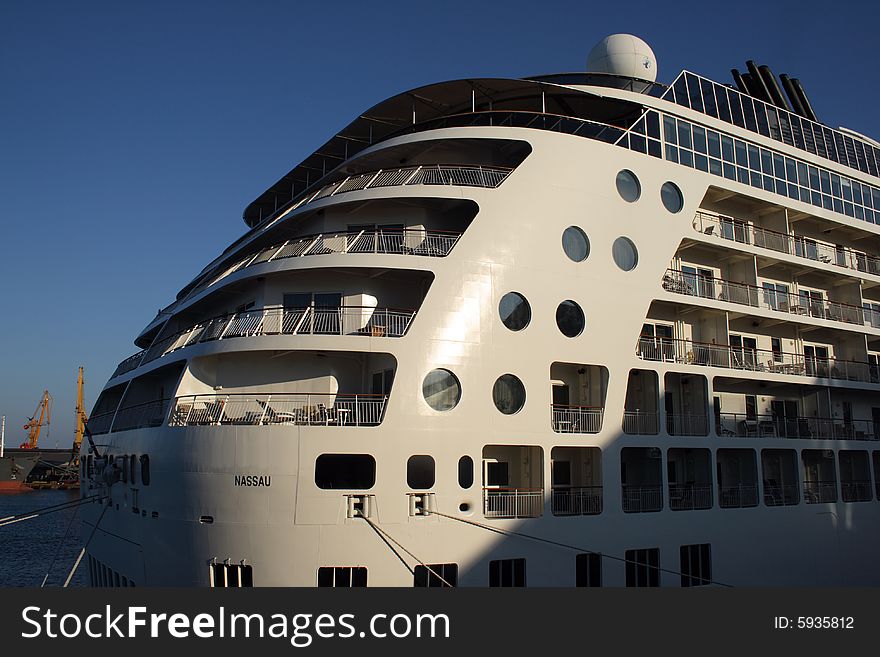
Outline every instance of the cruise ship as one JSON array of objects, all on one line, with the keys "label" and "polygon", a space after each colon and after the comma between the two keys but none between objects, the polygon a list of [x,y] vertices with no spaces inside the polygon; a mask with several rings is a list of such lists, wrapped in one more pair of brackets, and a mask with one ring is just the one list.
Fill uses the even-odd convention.
[{"label": "cruise ship", "polygon": [[89,576],[93,586],[437,586],[880,586],[880,396],[880,144],[852,130],[820,123],[800,82],[750,61],[725,84],[686,70],[662,85],[652,49],[636,36],[617,34],[602,40],[587,57],[587,72],[532,77],[453,80],[405,91],[366,110],[256,198],[242,213],[247,231],[204,268],[133,340],[141,351],[121,362],[96,401],[82,453],[82,495],[101,499],[84,510]]}]

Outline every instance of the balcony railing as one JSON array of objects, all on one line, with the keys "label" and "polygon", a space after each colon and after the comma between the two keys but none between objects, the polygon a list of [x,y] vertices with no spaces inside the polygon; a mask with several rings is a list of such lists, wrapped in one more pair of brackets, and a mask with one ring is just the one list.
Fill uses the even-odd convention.
[{"label": "balcony railing", "polygon": [[708,433],[708,419],[706,414],[676,414],[666,413],[666,422],[667,432],[669,435],[682,436],[706,436]]},{"label": "balcony railing", "polygon": [[731,437],[759,437],[811,439],[858,440],[877,440],[879,425],[872,420],[853,420],[845,421],[839,418],[793,417],[781,417],[770,414],[755,414],[721,413],[718,417],[718,431],[721,435]]},{"label": "balcony railing", "polygon": [[756,506],[758,502],[758,489],[756,484],[719,485],[719,506],[722,508],[739,508]]},{"label": "balcony railing", "polygon": [[764,503],[768,506],[775,506],[796,505],[799,501],[799,493],[797,484],[785,484],[779,485],[765,482],[763,487],[764,493]]},{"label": "balcony railing", "polygon": [[603,408],[599,407],[553,404],[551,408],[552,412],[552,429],[558,433],[597,433],[601,430],[603,418]]},{"label": "balcony railing", "polygon": [[552,513],[559,516],[568,515],[593,515],[602,513],[603,503],[603,489],[601,485],[581,487],[552,487]]},{"label": "balcony railing", "polygon": [[344,306],[336,308],[321,308],[317,307],[297,308],[269,307],[218,316],[156,341],[147,349],[125,360],[118,366],[114,376],[134,369],[141,364],[145,364],[175,351],[194,344],[240,337],[249,337],[271,335],[344,335],[382,337],[403,337],[415,316],[416,310],[402,310],[356,306]]},{"label": "balcony railing", "polygon": [[387,395],[315,393],[281,393],[271,394],[194,395],[175,398],[168,426],[182,426],[205,425],[211,426],[234,425],[257,426],[273,425],[324,426],[375,426],[381,424],[387,399]]},{"label": "balcony railing", "polygon": [[446,257],[461,237],[462,232],[429,231],[422,229],[387,230],[379,229],[323,234],[300,237],[270,246],[249,254],[227,267],[213,269],[202,276],[198,283],[182,299],[187,299],[234,273],[250,266],[289,258],[333,254],[382,254],[411,255],[429,257]]},{"label": "balcony railing", "polygon": [[625,410],[623,417],[623,432],[630,435],[654,435],[658,434],[658,413],[655,411]]},{"label": "balcony railing", "polygon": [[864,361],[844,360],[826,356],[821,357],[735,345],[708,343],[665,337],[641,336],[637,343],[636,354],[644,360],[670,362],[758,372],[872,383],[880,382],[876,366]]},{"label": "balcony railing", "polygon": [[803,481],[804,499],[807,504],[828,503],[832,503],[837,502],[837,488],[836,481],[832,480],[821,480],[817,481]]},{"label": "balcony railing", "polygon": [[632,485],[622,484],[622,504],[624,512],[653,512],[661,510],[663,493],[662,486],[658,485]]},{"label": "balcony railing", "polygon": [[712,484],[669,484],[669,505],[671,510],[691,510],[708,509],[712,507]]},{"label": "balcony railing", "polygon": [[170,405],[171,399],[158,399],[143,403],[124,407],[117,410],[93,415],[87,421],[89,432],[93,435],[97,435],[135,429],[161,426],[164,422]]},{"label": "balcony railing", "polygon": [[805,293],[800,295],[768,288],[685,272],[669,268],[663,278],[662,287],[669,292],[691,296],[722,301],[785,313],[853,324],[863,325],[866,319],[863,307],[809,296]]},{"label": "balcony railing", "polygon": [[848,481],[841,481],[842,502],[853,502],[868,501],[872,500],[872,486],[870,480],[852,480]]},{"label": "balcony railing", "polygon": [[489,518],[531,518],[541,516],[543,511],[544,497],[543,488],[484,488],[483,492],[484,498],[484,517]]},{"label": "balcony railing", "polygon": [[708,235],[714,235],[723,239],[745,244],[750,244],[782,253],[875,275],[880,275],[880,258],[842,246],[802,236],[787,234],[762,228],[741,220],[704,212],[697,212],[693,224],[696,231]]}]

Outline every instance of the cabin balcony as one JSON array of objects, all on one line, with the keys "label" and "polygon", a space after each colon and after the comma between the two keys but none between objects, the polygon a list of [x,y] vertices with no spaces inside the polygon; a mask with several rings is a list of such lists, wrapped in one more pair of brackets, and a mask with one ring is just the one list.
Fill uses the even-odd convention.
[{"label": "cabin balcony", "polygon": [[553,432],[562,433],[597,433],[601,430],[604,410],[600,407],[576,406],[553,404],[551,406]]},{"label": "cabin balcony", "polygon": [[482,460],[483,468],[483,513],[486,518],[533,518],[543,515],[544,499],[543,472],[543,451],[540,447],[520,445],[486,445],[483,450]]},{"label": "cabin balcony", "polygon": [[592,515],[601,513],[603,505],[602,460],[599,448],[593,447],[554,447],[551,452],[551,508],[554,515],[564,516],[581,515]]},{"label": "cabin balcony", "polygon": [[550,369],[552,397],[551,412],[551,428],[558,433],[597,433],[601,431],[608,383],[608,369],[602,366],[585,364],[553,362]]},{"label": "cabin balcony", "polygon": [[534,518],[542,515],[544,500],[544,489],[518,488],[505,489],[501,488],[484,488],[484,517],[489,518]]},{"label": "cabin balcony", "polygon": [[[761,287],[747,283],[742,283],[669,268],[663,278],[662,285],[664,290],[672,293],[748,306],[765,310],[850,324],[863,325],[867,322],[863,307],[824,299],[810,293],[794,294],[775,287]],[[868,318],[869,325],[872,320]]]},{"label": "cabin balcony", "polygon": [[800,235],[796,235],[770,230],[739,219],[701,211],[697,211],[692,225],[696,231],[707,236],[716,236],[721,239],[740,244],[751,245],[804,259],[845,268],[852,271],[880,276],[880,258],[870,254],[839,245]]},{"label": "cabin balcony", "polygon": [[256,426],[277,425],[300,426],[352,426],[357,427],[378,426],[382,421],[388,395],[325,393],[237,394],[194,395],[175,398],[168,426],[214,426],[235,425]]},{"label": "cabin balcony", "polygon": [[718,434],[729,437],[761,437],[807,439],[856,440],[876,440],[880,437],[876,433],[876,423],[872,420],[862,420],[854,419],[845,421],[838,418],[787,416],[761,414],[721,413],[716,417]]},{"label": "cabin balcony", "polygon": [[867,361],[844,360],[827,356],[822,357],[736,345],[708,343],[668,337],[641,336],[637,344],[636,353],[642,360],[704,366],[755,372],[868,383],[878,383],[877,368]]},{"label": "cabin balcony", "polygon": [[580,515],[594,515],[602,513],[603,503],[603,486],[578,486],[576,487],[553,487],[552,492],[552,513],[557,516]]},{"label": "cabin balcony", "polygon": [[662,510],[663,502],[662,469],[661,470],[662,456],[660,448],[622,448],[621,453],[621,471],[622,501],[623,511],[628,513],[635,512],[653,512]]}]

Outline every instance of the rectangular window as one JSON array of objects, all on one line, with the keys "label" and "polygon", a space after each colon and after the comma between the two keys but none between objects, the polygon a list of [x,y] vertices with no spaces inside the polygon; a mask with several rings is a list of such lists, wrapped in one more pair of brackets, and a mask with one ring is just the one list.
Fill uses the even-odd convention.
[{"label": "rectangular window", "polygon": [[494,560],[489,562],[489,587],[522,587],[526,586],[526,560],[522,558]]},{"label": "rectangular window", "polygon": [[681,587],[705,586],[711,583],[711,544],[696,544],[694,545],[684,545],[680,547],[681,573]]},{"label": "rectangular window", "polygon": [[746,395],[745,398],[746,420],[753,422],[757,421],[757,399],[755,395]]},{"label": "rectangular window", "polygon": [[601,577],[602,567],[602,555],[598,553],[584,553],[576,555],[576,587],[602,587]]},{"label": "rectangular window", "polygon": [[318,570],[318,587],[341,587],[345,588],[362,587],[367,587],[367,567],[320,567]]},{"label": "rectangular window", "polygon": [[429,564],[416,566],[414,570],[414,587],[423,587],[434,588],[453,587],[457,586],[457,580],[458,566],[454,563],[449,563],[445,564]]},{"label": "rectangular window", "polygon": [[626,587],[659,587],[659,548],[628,550],[625,553],[626,567]]}]

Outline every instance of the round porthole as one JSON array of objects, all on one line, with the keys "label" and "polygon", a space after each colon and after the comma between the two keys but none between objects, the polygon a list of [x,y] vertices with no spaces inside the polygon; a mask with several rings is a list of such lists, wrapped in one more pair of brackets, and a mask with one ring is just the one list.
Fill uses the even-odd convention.
[{"label": "round porthole", "polygon": [[435,369],[428,373],[424,379],[422,388],[424,399],[435,411],[449,411],[457,405],[461,397],[461,385],[457,378],[450,371],[443,369]]},{"label": "round porthole", "polygon": [[514,374],[504,374],[495,381],[492,393],[494,402],[499,411],[504,414],[511,415],[516,413],[521,410],[525,402],[525,390],[521,381]]},{"label": "round porthole", "polygon": [[589,256],[590,248],[589,240],[584,231],[575,226],[570,226],[563,231],[562,242],[563,250],[568,258],[575,262],[582,262]]},{"label": "round porthole", "polygon": [[640,183],[634,173],[628,170],[624,169],[617,174],[616,181],[616,187],[619,194],[623,200],[630,202],[634,202],[639,199],[641,192]]},{"label": "round porthole", "polygon": [[683,196],[678,186],[671,182],[667,181],[662,186],[660,192],[662,202],[665,208],[672,214],[680,212],[683,206]]},{"label": "round porthole", "polygon": [[556,315],[556,322],[559,329],[565,336],[572,338],[581,334],[585,326],[585,317],[583,311],[577,303],[571,300],[565,300],[557,306]]},{"label": "round porthole", "polygon": [[612,248],[612,256],[615,263],[618,267],[624,271],[631,271],[638,265],[638,253],[636,248],[632,241],[625,237],[618,237],[614,242]]},{"label": "round porthole", "polygon": [[520,294],[516,292],[509,292],[503,296],[499,304],[499,312],[502,323],[512,331],[519,331],[525,328],[529,324],[531,317],[531,312],[529,304],[525,298]]}]

